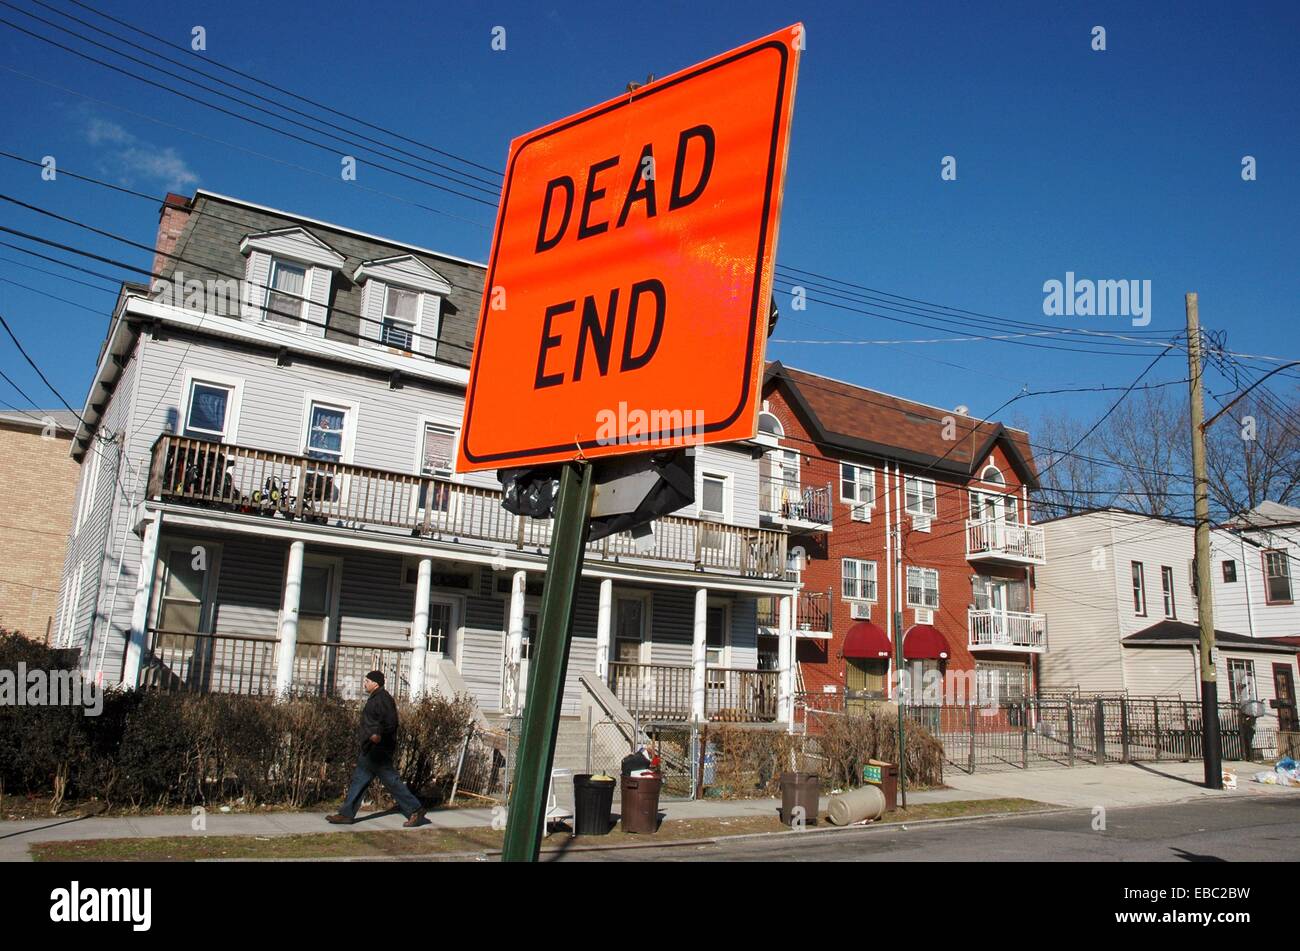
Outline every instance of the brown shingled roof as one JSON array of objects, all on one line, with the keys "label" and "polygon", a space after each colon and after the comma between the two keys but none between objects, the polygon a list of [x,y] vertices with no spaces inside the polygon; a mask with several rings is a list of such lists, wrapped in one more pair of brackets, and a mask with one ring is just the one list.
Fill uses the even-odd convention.
[{"label": "brown shingled roof", "polygon": [[[970,477],[995,444],[1000,441],[1023,481],[1032,488],[1037,486],[1037,472],[1027,433],[992,422],[986,423],[948,411],[775,363],[768,364],[765,384],[783,386],[818,441],[845,450],[932,466],[938,471]],[[958,438],[956,446],[942,437],[946,418],[953,417]]]}]

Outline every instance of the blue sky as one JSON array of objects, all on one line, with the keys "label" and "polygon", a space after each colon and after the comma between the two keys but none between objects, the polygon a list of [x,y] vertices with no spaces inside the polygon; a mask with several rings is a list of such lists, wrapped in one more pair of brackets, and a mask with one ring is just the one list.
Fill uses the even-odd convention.
[{"label": "blue sky", "polygon": [[[800,19],[806,26],[778,258],[781,263],[909,297],[1053,327],[1132,331],[1127,318],[1044,316],[1043,282],[1066,277],[1151,280],[1152,332],[1182,329],[1184,291],[1198,290],[1203,325],[1225,332],[1231,349],[1286,357],[1300,352],[1300,245],[1296,225],[1300,203],[1300,14],[1293,3],[773,3],[654,3],[614,15],[594,6],[530,2],[461,5],[316,3],[308,16],[285,5],[247,2],[154,4],[127,0],[109,8],[119,18],[186,45],[196,24],[207,29],[207,56],[447,151],[500,170],[510,138],[620,92],[628,80],[666,74]],[[396,202],[340,180],[338,157],[204,109],[0,26],[1,148],[153,194],[202,187],[484,261],[493,222],[490,208],[360,165],[359,183],[408,199]],[[994,341],[897,346],[773,343],[771,358],[937,405],[990,413],[1021,388],[1128,384],[1152,356],[1059,352]],[[0,277],[82,303],[97,314],[0,282],[0,309],[58,388],[80,407],[106,325],[111,295],[9,263],[61,269],[0,246]],[[65,177],[44,183],[37,170],[0,160],[1,191],[148,244],[155,234],[156,208]],[[943,333],[814,304],[796,313],[784,303],[776,340],[933,338]],[[2,204],[0,223],[141,265],[147,254]],[[1090,423],[1116,396],[1106,393],[1024,399],[1006,414],[1030,422],[1044,409],[1068,407]],[[0,342],[0,367],[40,404],[57,404],[7,341]],[[1176,350],[1147,379],[1185,377],[1185,359]],[[51,37],[58,31],[0,5],[0,17]],[[26,0],[9,2],[83,33],[92,32]],[[165,79],[64,35],[59,39],[141,73]],[[96,17],[66,0],[46,2],[92,22]],[[956,157],[957,180],[940,179],[943,156]],[[0,400],[24,407],[28,402],[0,381]],[[1255,156],[1258,180],[1242,181],[1241,161]],[[1090,48],[1097,25],[1106,28],[1106,51]],[[506,50],[490,48],[496,26],[505,27]]]}]

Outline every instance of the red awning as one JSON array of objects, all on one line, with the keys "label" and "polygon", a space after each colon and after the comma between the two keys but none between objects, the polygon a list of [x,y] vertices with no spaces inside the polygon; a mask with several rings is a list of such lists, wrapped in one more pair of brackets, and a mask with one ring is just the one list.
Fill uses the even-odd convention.
[{"label": "red awning", "polygon": [[886,658],[890,657],[891,647],[888,636],[884,630],[869,621],[861,621],[848,628],[842,655],[847,658],[872,659]]},{"label": "red awning", "polygon": [[917,624],[908,630],[904,637],[904,658],[910,660],[927,660],[944,659],[948,657],[948,646],[944,637],[934,626],[926,624]]}]

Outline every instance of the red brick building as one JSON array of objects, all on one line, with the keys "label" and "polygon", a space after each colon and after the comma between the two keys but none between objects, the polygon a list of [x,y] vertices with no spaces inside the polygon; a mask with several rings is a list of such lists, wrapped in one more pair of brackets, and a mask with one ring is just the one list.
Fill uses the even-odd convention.
[{"label": "red brick building", "polygon": [[939,409],[774,363],[766,373],[760,430],[769,449],[762,464],[760,494],[766,519],[791,531],[791,567],[803,585],[796,607],[796,687],[811,707],[831,707],[892,697],[895,613],[901,606],[906,666],[915,687],[931,672],[968,672],[962,682],[977,689],[979,699],[1018,700],[1034,691],[1037,657],[1046,649],[1046,620],[1033,609],[1033,570],[1044,562],[1043,530],[1029,524],[1028,491],[1036,486],[1036,471],[1027,434],[994,422],[980,423],[960,410]]}]

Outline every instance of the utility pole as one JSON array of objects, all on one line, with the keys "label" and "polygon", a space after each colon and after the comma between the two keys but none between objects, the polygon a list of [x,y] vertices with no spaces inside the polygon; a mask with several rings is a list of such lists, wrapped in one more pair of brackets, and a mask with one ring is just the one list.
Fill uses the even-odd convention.
[{"label": "utility pole", "polygon": [[[898,687],[895,698],[898,712],[898,791],[900,805],[906,810],[905,722],[903,704],[904,694],[904,682],[903,619],[902,597],[895,598],[895,608],[893,621],[894,629],[895,676]],[[906,581],[901,577],[902,565],[902,532],[901,514],[895,528],[895,582],[896,588],[901,578],[903,591],[906,591]]]},{"label": "utility pole", "polygon": [[1221,741],[1218,714],[1217,681],[1214,651],[1215,641],[1211,582],[1209,509],[1205,441],[1200,337],[1197,293],[1186,293],[1186,318],[1190,388],[1190,414],[1195,515],[1195,561],[1200,639],[1200,666],[1204,776],[1206,788],[1222,789]]}]

